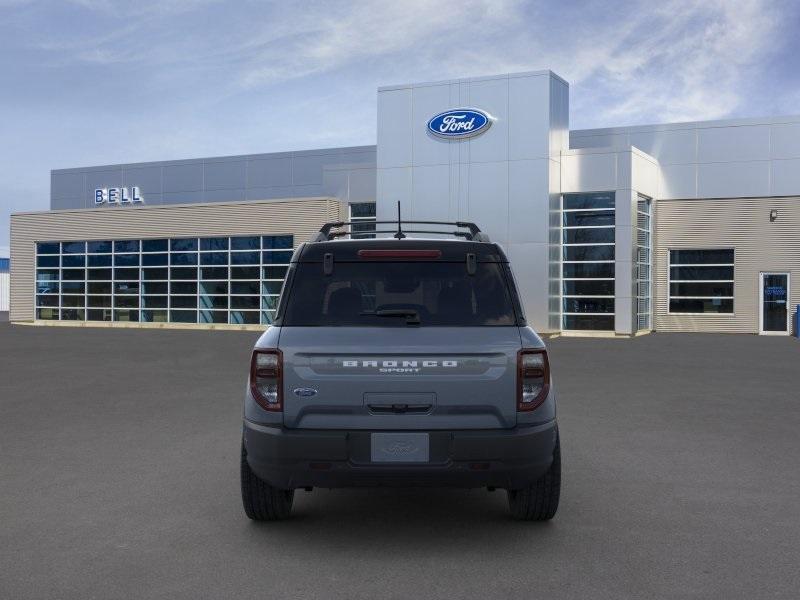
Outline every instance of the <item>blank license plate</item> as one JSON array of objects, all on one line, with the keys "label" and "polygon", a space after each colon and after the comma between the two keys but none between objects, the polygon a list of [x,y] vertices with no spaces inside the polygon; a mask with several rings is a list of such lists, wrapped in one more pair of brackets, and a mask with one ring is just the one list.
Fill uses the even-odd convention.
[{"label": "blank license plate", "polygon": [[429,433],[371,433],[371,462],[429,462]]}]

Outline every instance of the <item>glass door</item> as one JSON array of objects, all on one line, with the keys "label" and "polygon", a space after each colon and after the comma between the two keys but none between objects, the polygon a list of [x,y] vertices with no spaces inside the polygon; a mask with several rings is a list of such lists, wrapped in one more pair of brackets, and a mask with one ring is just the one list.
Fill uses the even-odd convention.
[{"label": "glass door", "polygon": [[770,334],[785,335],[790,333],[789,312],[789,273],[760,273],[760,334]]}]

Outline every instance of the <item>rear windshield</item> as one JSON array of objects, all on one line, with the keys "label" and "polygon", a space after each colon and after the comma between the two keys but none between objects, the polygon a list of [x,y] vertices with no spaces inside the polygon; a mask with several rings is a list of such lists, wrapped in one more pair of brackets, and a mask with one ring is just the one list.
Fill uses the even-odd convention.
[{"label": "rear windshield", "polygon": [[501,265],[497,263],[478,263],[475,275],[468,275],[465,263],[418,262],[385,262],[335,263],[333,274],[325,276],[321,263],[297,263],[282,324],[288,326],[368,326],[403,327],[411,325],[428,326],[515,326],[515,317],[508,285]]}]

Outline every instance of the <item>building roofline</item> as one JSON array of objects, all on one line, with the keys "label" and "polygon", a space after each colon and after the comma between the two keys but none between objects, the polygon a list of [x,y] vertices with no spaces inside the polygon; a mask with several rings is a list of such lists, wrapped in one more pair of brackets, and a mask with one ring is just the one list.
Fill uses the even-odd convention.
[{"label": "building roofline", "polygon": [[712,120],[640,125],[607,127],[578,130],[570,130],[570,135],[577,137],[587,137],[599,135],[619,134],[643,132],[678,130],[704,129],[708,128],[729,127],[760,125],[800,124],[800,115],[785,115],[787,116],[764,117],[756,117],[732,119]]},{"label": "building roofline", "polygon": [[192,158],[168,160],[99,165],[53,169],[50,174],[58,174],[74,172],[86,172],[125,168],[139,168],[170,165],[182,165],[206,163],[217,163],[239,161],[246,159],[253,160],[272,158],[291,158],[322,155],[331,155],[351,153],[368,153],[377,151],[377,145],[366,145],[362,146],[340,147],[265,153]]},{"label": "building roofline", "polygon": [[509,79],[519,78],[533,76],[549,76],[560,81],[567,86],[570,86],[567,81],[549,69],[542,70],[528,71],[502,74],[483,76],[459,78],[436,81],[387,85],[378,87],[378,92],[385,91],[414,88],[435,86],[447,84],[456,84],[460,83]]}]

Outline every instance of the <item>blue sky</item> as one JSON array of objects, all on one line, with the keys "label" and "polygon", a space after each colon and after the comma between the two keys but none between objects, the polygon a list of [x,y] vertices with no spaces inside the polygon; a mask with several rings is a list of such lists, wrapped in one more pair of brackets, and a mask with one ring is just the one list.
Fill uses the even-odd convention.
[{"label": "blue sky", "polygon": [[571,82],[571,128],[800,113],[800,3],[793,0],[628,0],[521,2],[511,0],[295,2],[137,0],[125,2],[106,0],[46,1],[0,0],[0,247],[8,244],[8,214],[13,211],[44,210],[49,206],[49,169],[104,164],[375,143],[375,98],[378,85],[549,68]]}]

